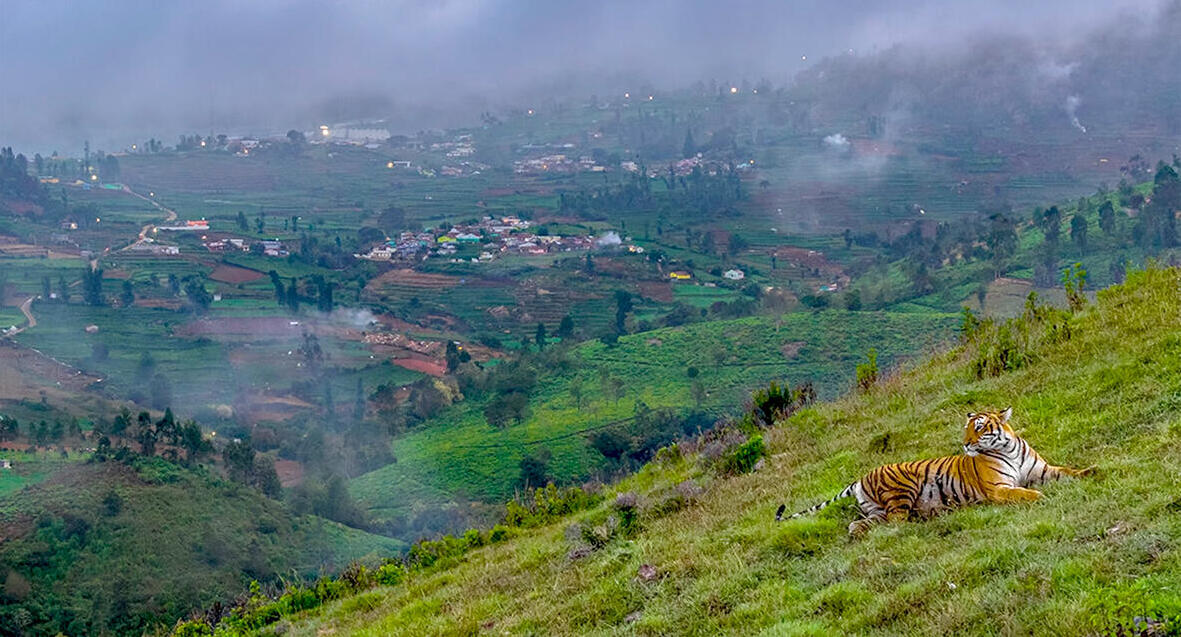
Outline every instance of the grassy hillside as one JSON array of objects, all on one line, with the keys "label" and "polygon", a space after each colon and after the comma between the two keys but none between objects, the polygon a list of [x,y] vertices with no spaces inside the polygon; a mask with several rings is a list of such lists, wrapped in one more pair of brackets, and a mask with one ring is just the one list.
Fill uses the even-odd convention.
[{"label": "grassy hillside", "polygon": [[[376,589],[278,623],[284,635],[345,634],[618,634],[1083,634],[1108,631],[1139,616],[1177,616],[1181,611],[1181,556],[1176,539],[1181,535],[1181,411],[1181,323],[1181,272],[1161,269],[1131,274],[1127,284],[1103,291],[1091,306],[1068,319],[1069,332],[1011,349],[1028,364],[978,380],[972,361],[999,343],[994,333],[884,381],[871,391],[807,409],[763,433],[770,450],[765,466],[747,475],[721,479],[696,454],[672,454],[612,489],[638,494],[640,530],[587,549],[576,523],[594,529],[612,512],[611,497],[603,505],[411,575],[404,584]],[[1046,485],[1044,500],[1033,504],[972,507],[926,521],[876,527],[862,540],[849,540],[844,529],[853,515],[837,506],[817,517],[777,524],[771,518],[777,503],[798,510],[829,496],[866,470],[885,462],[958,453],[964,412],[1013,405],[1015,428],[1054,463],[1098,466],[1098,477]],[[691,478],[703,489],[684,509],[661,505],[672,486]],[[1046,324],[1028,319],[1018,333],[1039,334]]]},{"label": "grassy hillside", "polygon": [[[521,459],[544,448],[551,455],[547,475],[560,482],[574,481],[613,466],[586,442],[590,433],[608,428],[623,431],[641,403],[649,407],[700,408],[715,416],[737,409],[752,389],[772,379],[795,384],[811,380],[822,396],[835,396],[852,384],[854,369],[870,348],[877,347],[885,367],[944,343],[957,319],[954,315],[827,311],[706,322],[623,337],[613,346],[594,341],[577,346],[564,367],[543,370],[525,421],[501,429],[489,425],[483,414],[484,401],[468,399],[435,419],[429,427],[394,439],[393,450],[399,461],[353,480],[351,490],[380,517],[405,513],[412,502],[428,507],[446,500],[449,493],[499,503],[509,498],[517,487]],[[604,378],[621,381],[622,396],[609,395],[610,385]],[[582,390],[580,405],[571,393],[575,384]],[[695,382],[705,393],[693,396]]]},{"label": "grassy hillside", "polygon": [[0,577],[4,584],[0,598],[0,634],[138,634],[151,625],[168,624],[191,609],[233,596],[254,579],[266,581],[338,568],[365,555],[397,553],[404,546],[395,540],[367,534],[319,518],[293,515],[286,507],[255,492],[211,477],[202,470],[187,470],[159,459],[138,459],[132,467],[119,462],[89,463],[78,459],[60,460],[49,454],[4,454],[14,465],[0,477],[0,539]]}]

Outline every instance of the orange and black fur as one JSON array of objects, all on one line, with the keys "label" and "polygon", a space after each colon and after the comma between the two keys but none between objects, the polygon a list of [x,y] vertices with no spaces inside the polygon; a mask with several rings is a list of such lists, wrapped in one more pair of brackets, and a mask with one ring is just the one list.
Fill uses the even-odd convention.
[{"label": "orange and black fur", "polygon": [[[794,518],[813,513],[844,497],[854,496],[864,517],[849,524],[850,535],[861,535],[877,522],[906,520],[913,514],[928,517],[946,509],[981,502],[1011,502],[1034,501],[1041,497],[1041,492],[1027,487],[1065,476],[1088,476],[1093,469],[1078,470],[1049,464],[1008,425],[1012,409],[995,413],[968,413],[962,455],[887,465],[874,469],[832,499],[790,516]],[[776,512],[776,521],[783,520],[784,504]]]}]

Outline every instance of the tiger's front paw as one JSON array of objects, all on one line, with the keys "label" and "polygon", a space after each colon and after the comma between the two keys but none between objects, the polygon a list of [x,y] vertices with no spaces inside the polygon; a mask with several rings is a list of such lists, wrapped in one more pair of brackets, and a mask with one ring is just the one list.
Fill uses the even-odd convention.
[{"label": "tiger's front paw", "polygon": [[1077,477],[1086,477],[1097,476],[1099,470],[1097,466],[1093,465],[1077,471]]},{"label": "tiger's front paw", "polygon": [[860,539],[866,534],[872,525],[871,521],[867,519],[860,519],[850,523],[848,528],[849,536],[854,539]]}]

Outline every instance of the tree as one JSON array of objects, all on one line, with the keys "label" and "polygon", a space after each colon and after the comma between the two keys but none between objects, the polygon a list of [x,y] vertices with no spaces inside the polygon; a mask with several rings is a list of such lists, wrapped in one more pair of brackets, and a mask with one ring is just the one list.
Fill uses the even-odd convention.
[{"label": "tree", "polygon": [[293,276],[287,289],[287,297],[286,299],[288,308],[293,312],[299,312],[300,296],[297,287],[296,281]]},{"label": "tree", "polygon": [[277,498],[282,492],[282,487],[275,466],[274,460],[268,456],[261,455],[257,455],[254,460],[254,464],[252,470],[252,484],[256,487],[265,495],[272,498]]},{"label": "tree", "polygon": [[574,330],[574,322],[572,317],[568,314],[561,319],[555,335],[564,340],[572,337]]},{"label": "tree", "polygon": [[245,484],[250,484],[254,471],[255,461],[255,452],[249,442],[242,440],[233,440],[222,449],[222,459],[228,475],[233,481]]},{"label": "tree", "polygon": [[290,144],[297,149],[301,148],[306,142],[306,136],[300,131],[292,129],[287,132],[286,136]]},{"label": "tree", "polygon": [[[1057,206],[1052,206],[1040,215],[1040,219],[1036,219],[1038,227],[1042,230],[1046,243],[1055,246],[1059,243],[1061,224],[1061,213]],[[1035,210],[1035,217],[1039,216]]]},{"label": "tree", "polygon": [[212,447],[210,443],[204,439],[202,429],[196,422],[189,420],[179,427],[179,444],[186,454],[185,459],[188,464],[192,464],[202,456],[210,451]]},{"label": "tree", "polygon": [[83,287],[83,299],[86,304],[93,306],[99,306],[103,305],[102,285],[102,279],[103,269],[96,269],[86,268],[83,273],[82,281]]},{"label": "tree", "polygon": [[614,460],[618,460],[630,450],[631,446],[631,440],[623,434],[613,431],[609,429],[605,429],[593,434],[590,439],[590,443],[592,447],[605,457]]},{"label": "tree", "polygon": [[544,486],[548,480],[547,476],[548,466],[548,454],[540,453],[525,456],[520,462],[519,467],[520,471],[519,478],[520,485],[526,489]]},{"label": "tree", "polygon": [[632,296],[629,292],[623,290],[616,290],[614,294],[615,301],[617,306],[615,320],[616,334],[626,334],[626,324],[627,314],[633,309]]},{"label": "tree", "polygon": [[697,151],[693,136],[692,135],[691,129],[687,129],[682,149],[682,158],[686,158],[693,157]]},{"label": "tree", "polygon": [[877,362],[877,353],[876,349],[872,348],[867,352],[867,361],[862,364],[858,364],[856,368],[856,378],[858,387],[864,391],[869,389],[878,382],[879,370]]},{"label": "tree", "polygon": [[60,302],[64,304],[69,302],[70,293],[69,286],[63,276],[59,276],[58,287],[58,297]]},{"label": "tree", "polygon": [[581,378],[575,377],[568,383],[568,390],[576,408],[581,410],[584,394],[584,388]]},{"label": "tree", "polygon": [[539,351],[545,348],[547,336],[544,323],[539,322],[536,329],[535,336],[535,342]]},{"label": "tree", "polygon": [[1075,214],[1071,221],[1071,229],[1070,234],[1072,242],[1082,251],[1085,252],[1087,245],[1087,222],[1085,218],[1082,214]]},{"label": "tree", "polygon": [[162,373],[156,373],[151,379],[149,389],[151,404],[155,409],[164,409],[172,403],[172,391],[170,382],[166,376]]},{"label": "tree", "polygon": [[272,269],[268,273],[273,286],[277,302],[282,306],[287,303],[286,291],[282,281],[276,271]]},{"label": "tree", "polygon": [[157,439],[156,432],[152,425],[150,415],[146,412],[140,412],[138,419],[136,437],[136,441],[140,445],[142,454],[150,456],[155,454],[155,447]]},{"label": "tree", "polygon": [[694,379],[691,385],[691,396],[697,409],[701,407],[707,395],[707,393],[703,384],[700,380]]},{"label": "tree", "polygon": [[238,211],[237,216],[237,224],[239,228],[243,233],[249,231],[249,224],[247,219],[243,211]]},{"label": "tree", "polygon": [[356,384],[354,400],[353,417],[355,421],[359,422],[364,420],[366,404],[362,381],[359,376],[356,381]]},{"label": "tree", "polygon": [[156,430],[159,438],[168,440],[171,444],[177,444],[180,436],[180,428],[170,407],[165,407],[165,412],[161,420],[156,423]]},{"label": "tree", "polygon": [[318,290],[317,299],[317,309],[322,312],[327,313],[331,313],[334,308],[333,292],[335,285],[333,282],[327,280],[322,277],[317,277],[316,282]]},{"label": "tree", "polygon": [[190,309],[196,314],[200,315],[206,313],[212,301],[212,295],[206,290],[203,279],[197,276],[190,276],[185,279],[184,291],[185,290],[186,301]]},{"label": "tree", "polygon": [[122,307],[131,307],[134,303],[135,297],[132,284],[129,280],[124,280],[122,284],[122,290],[120,296],[120,303]]},{"label": "tree", "polygon": [[994,271],[994,277],[1000,277],[1005,271],[1008,259],[1015,253],[1017,245],[1017,236],[1014,222],[1004,211],[990,215],[990,231],[986,242],[991,254],[991,259]]},{"label": "tree", "polygon": [[855,288],[850,288],[845,295],[845,306],[848,311],[860,311],[862,308],[862,298],[859,290]]},{"label": "tree", "polygon": [[1098,212],[1099,216],[1099,227],[1105,234],[1110,236],[1115,233],[1116,227],[1116,219],[1114,207],[1110,200],[1106,200],[1100,207]]}]

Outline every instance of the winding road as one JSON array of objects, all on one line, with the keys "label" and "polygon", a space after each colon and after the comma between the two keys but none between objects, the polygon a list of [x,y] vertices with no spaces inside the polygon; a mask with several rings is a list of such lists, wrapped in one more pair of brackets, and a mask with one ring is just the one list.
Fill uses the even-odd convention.
[{"label": "winding road", "polygon": [[19,308],[26,318],[26,324],[20,327],[5,333],[4,336],[10,337],[15,336],[23,332],[29,328],[36,326],[37,322],[31,311],[31,306],[36,297],[30,297],[22,303]]},{"label": "winding road", "polygon": [[[152,198],[136,192],[132,190],[128,186],[124,185],[122,190],[126,193],[143,200],[149,203],[158,209],[166,213],[166,217],[165,222],[168,223],[177,220],[177,214],[174,210],[164,206]],[[136,241],[118,250],[124,251],[142,243],[146,240],[149,232],[156,227],[156,224],[146,224],[141,228]]]}]

